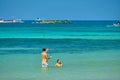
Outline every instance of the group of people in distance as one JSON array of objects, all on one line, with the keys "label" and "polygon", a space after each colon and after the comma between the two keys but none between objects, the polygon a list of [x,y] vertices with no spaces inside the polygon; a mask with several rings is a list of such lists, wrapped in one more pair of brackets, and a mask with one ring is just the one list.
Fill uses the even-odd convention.
[{"label": "group of people in distance", "polygon": [[[49,49],[47,48],[43,48],[41,55],[42,57],[42,67],[47,67],[48,65],[48,60],[52,58],[52,56],[48,56],[47,52],[48,52]],[[54,65],[57,67],[62,67],[62,63],[61,63],[60,59],[57,59],[57,63]]]}]

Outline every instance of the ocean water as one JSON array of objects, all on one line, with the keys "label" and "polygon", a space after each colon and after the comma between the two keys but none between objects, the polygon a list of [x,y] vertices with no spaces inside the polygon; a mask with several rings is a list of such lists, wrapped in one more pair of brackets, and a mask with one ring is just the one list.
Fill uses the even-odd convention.
[{"label": "ocean water", "polygon": [[[32,21],[25,21],[25,23],[13,23],[15,24],[10,23],[0,24],[0,80],[114,80],[120,80],[119,73],[120,75],[120,27],[116,27],[111,25],[116,22],[114,21],[75,21],[74,20],[72,24],[32,24]],[[52,55],[53,56],[51,60],[49,61],[49,65],[47,69],[45,69],[45,70],[41,68],[41,52],[42,48],[48,48],[50,49],[48,53],[48,55]],[[58,58],[62,61],[63,65],[63,67],[61,68],[57,68],[54,66]]]},{"label": "ocean water", "polygon": [[18,23],[14,24],[0,24],[0,38],[45,38],[43,39],[47,38],[52,39],[50,38],[55,39],[63,39],[68,38],[72,39],[70,38],[76,39],[74,38],[79,39],[120,39],[119,34],[120,36],[120,31],[119,27],[115,27],[111,25],[115,22],[113,21],[74,21],[73,24],[32,24],[31,20],[30,22],[28,22],[21,24]]}]

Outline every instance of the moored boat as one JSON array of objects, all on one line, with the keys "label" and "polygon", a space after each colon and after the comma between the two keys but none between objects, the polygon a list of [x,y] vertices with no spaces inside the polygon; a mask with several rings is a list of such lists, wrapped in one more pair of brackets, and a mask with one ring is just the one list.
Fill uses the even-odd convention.
[{"label": "moored boat", "polygon": [[0,19],[0,23],[23,23],[23,21],[19,19],[15,19],[9,20]]},{"label": "moored boat", "polygon": [[120,21],[118,21],[118,22],[113,24],[113,26],[120,27]]}]

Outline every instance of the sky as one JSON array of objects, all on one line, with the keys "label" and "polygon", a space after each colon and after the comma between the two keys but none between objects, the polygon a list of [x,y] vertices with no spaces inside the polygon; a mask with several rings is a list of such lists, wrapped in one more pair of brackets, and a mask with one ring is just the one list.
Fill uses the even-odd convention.
[{"label": "sky", "polygon": [[33,20],[39,17],[39,18],[44,19],[58,19],[65,20],[63,19],[74,20],[120,20],[120,0],[0,0],[0,18],[5,19],[9,19],[13,18],[20,19],[29,20]]}]

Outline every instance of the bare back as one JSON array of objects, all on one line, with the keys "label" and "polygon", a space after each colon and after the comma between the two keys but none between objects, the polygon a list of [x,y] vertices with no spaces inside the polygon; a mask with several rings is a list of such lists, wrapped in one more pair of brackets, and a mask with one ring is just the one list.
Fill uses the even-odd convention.
[{"label": "bare back", "polygon": [[42,62],[48,62],[48,56],[46,52],[42,52],[41,57],[42,55]]}]

